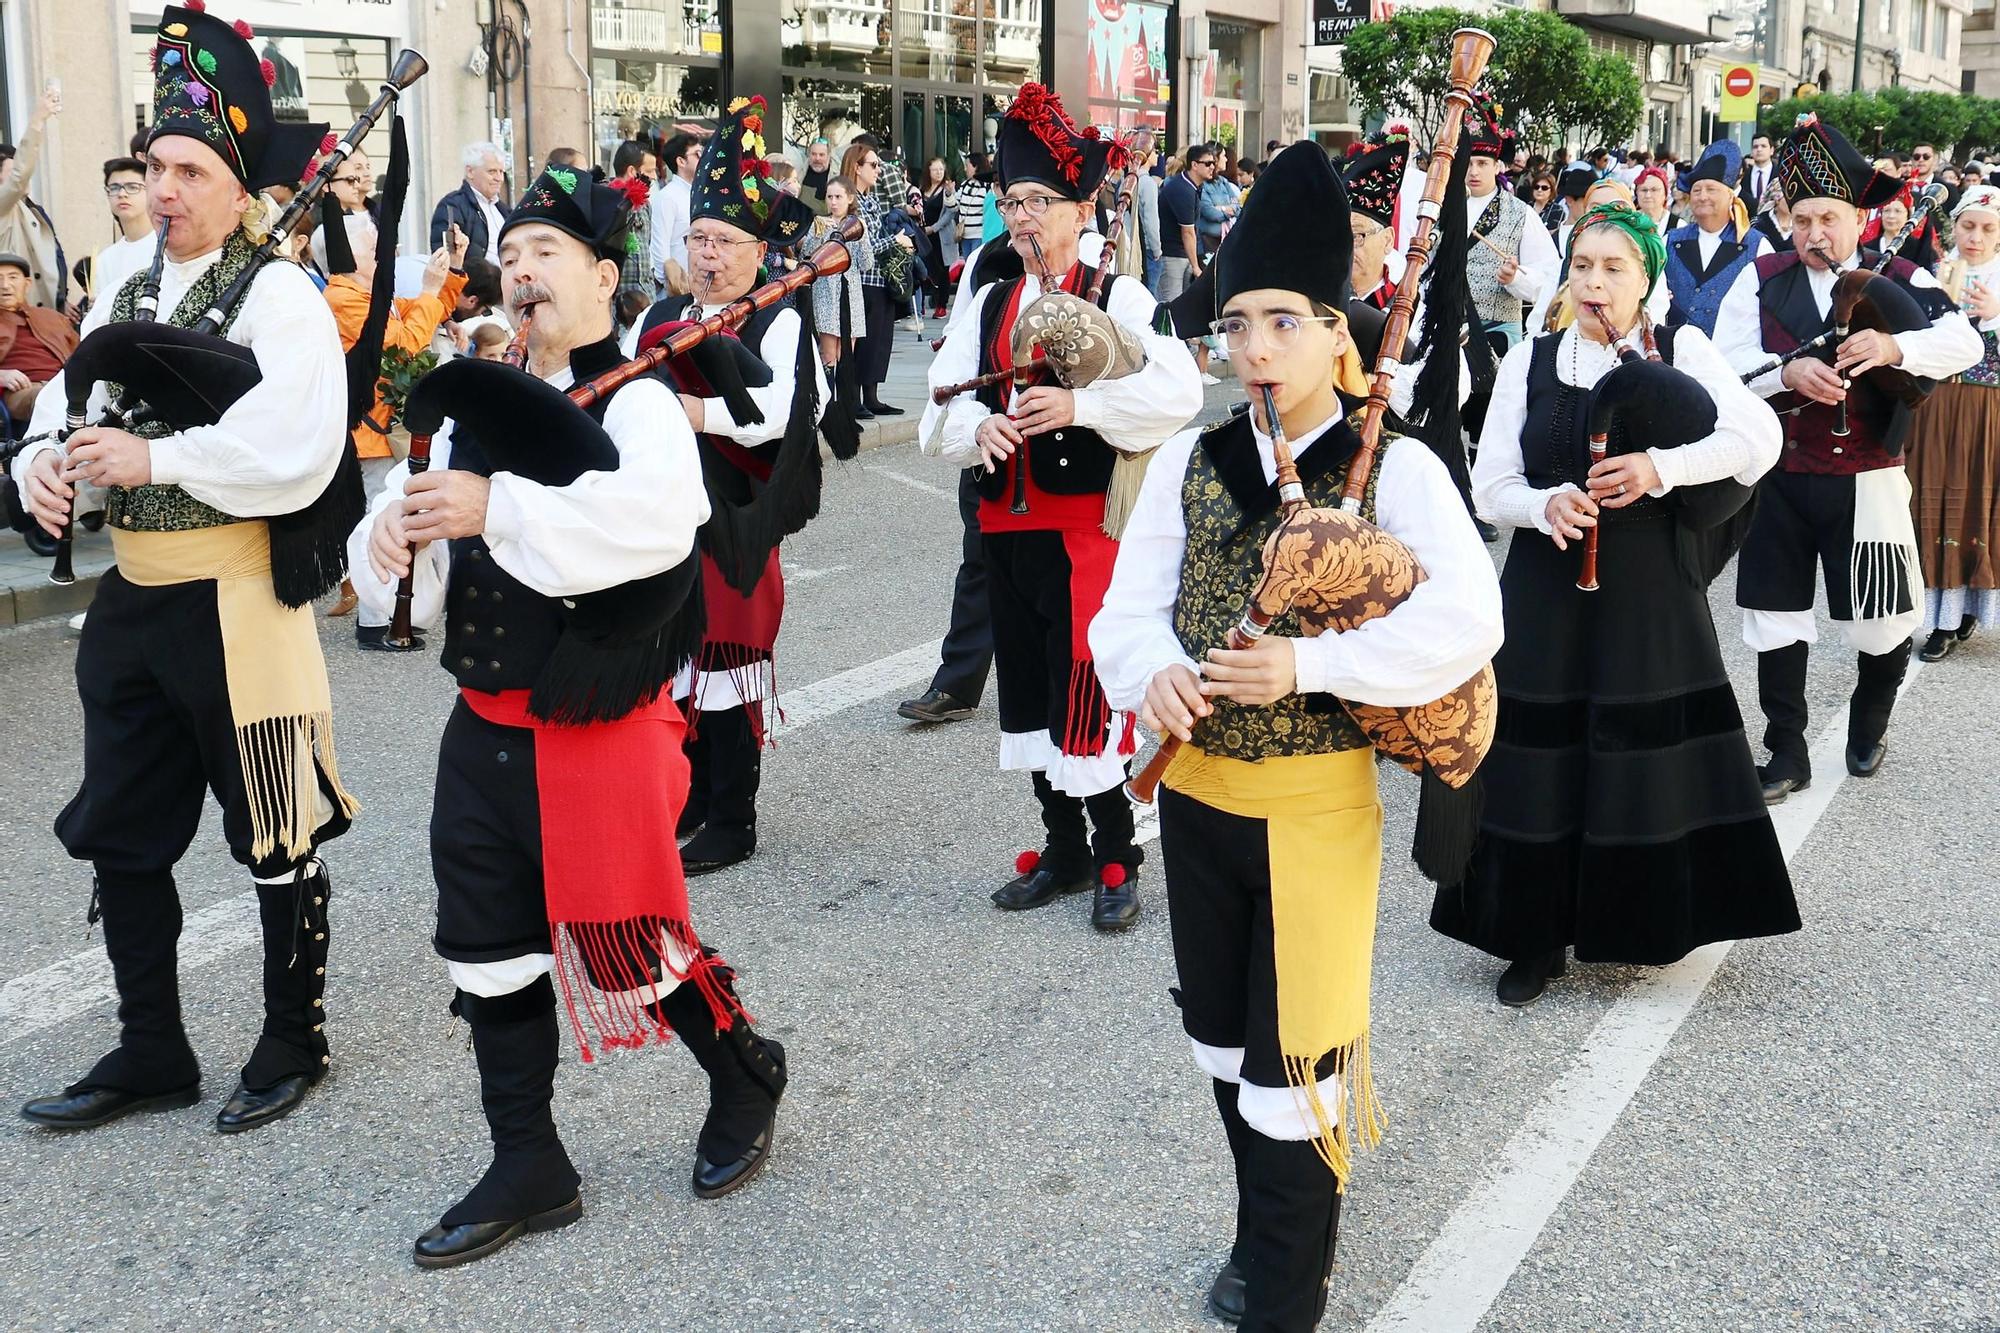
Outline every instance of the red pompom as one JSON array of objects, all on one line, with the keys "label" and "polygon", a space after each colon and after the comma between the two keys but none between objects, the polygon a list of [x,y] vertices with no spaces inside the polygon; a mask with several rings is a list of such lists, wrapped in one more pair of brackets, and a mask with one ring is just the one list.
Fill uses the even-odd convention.
[{"label": "red pompom", "polygon": [[274,63],[267,59],[262,59],[259,63],[260,74],[267,87],[274,86],[277,72]]},{"label": "red pompom", "polygon": [[339,141],[337,136],[329,130],[323,137],[320,144],[319,153],[326,154],[333,152]]},{"label": "red pompom", "polygon": [[254,30],[246,20],[238,19],[233,22],[232,27],[238,36],[247,41],[253,39],[255,35]]},{"label": "red pompom", "polygon": [[1025,850],[1017,856],[1014,863],[1017,874],[1026,875],[1033,873],[1038,866],[1041,858],[1040,852],[1035,850]]},{"label": "red pompom", "polygon": [[198,13],[202,13],[206,11],[206,5],[205,0],[185,0],[184,7],[192,12]]},{"label": "red pompom", "polygon": [[1100,873],[1100,879],[1104,887],[1111,889],[1119,888],[1126,883],[1128,876],[1128,870],[1125,864],[1114,862],[1103,867]]}]

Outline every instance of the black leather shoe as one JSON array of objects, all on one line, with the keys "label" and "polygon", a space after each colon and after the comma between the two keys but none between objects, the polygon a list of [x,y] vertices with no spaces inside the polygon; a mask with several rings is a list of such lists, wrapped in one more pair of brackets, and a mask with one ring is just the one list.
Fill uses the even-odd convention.
[{"label": "black leather shoe", "polygon": [[1808,789],[1811,785],[1811,777],[1809,773],[1802,775],[1790,768],[1774,763],[1760,767],[1758,771],[1765,803],[1771,805],[1782,803],[1790,794]]},{"label": "black leather shoe", "polygon": [[581,1219],[582,1208],[580,1195],[561,1206],[518,1221],[473,1223],[446,1227],[441,1224],[426,1231],[414,1242],[413,1261],[423,1268],[448,1268],[481,1259],[502,1248],[524,1233],[549,1231],[566,1227]]},{"label": "black leather shoe", "polygon": [[1850,775],[1859,778],[1873,777],[1881,766],[1886,754],[1886,740],[1879,740],[1869,745],[1860,747],[1850,742],[1845,751],[1846,766]]},{"label": "black leather shoe", "polygon": [[1221,1322],[1234,1325],[1242,1321],[1247,1305],[1247,1285],[1241,1269],[1233,1262],[1227,1262],[1219,1271],[1208,1294],[1207,1308],[1210,1315]]},{"label": "black leather shoe", "polygon": [[1117,933],[1128,929],[1140,919],[1141,907],[1137,890],[1137,872],[1128,870],[1115,886],[1101,881],[1094,887],[1091,925],[1100,932]]},{"label": "black leather shoe", "polygon": [[866,403],[867,410],[878,416],[896,416],[905,414],[905,409],[883,403]]},{"label": "black leather shoe", "polygon": [[1511,1007],[1523,1007],[1533,1004],[1544,994],[1548,980],[1563,976],[1566,971],[1566,947],[1544,956],[1511,963],[1501,976],[1496,986],[1496,996],[1500,1002]]},{"label": "black leather shoe", "polygon": [[66,1130],[96,1127],[141,1110],[162,1111],[191,1107],[200,1100],[199,1081],[182,1088],[159,1094],[142,1094],[113,1088],[89,1088],[33,1100],[22,1106],[21,1113],[24,1118],[49,1128]]},{"label": "black leather shoe", "polygon": [[967,704],[948,692],[933,688],[917,699],[904,701],[898,705],[897,714],[904,719],[922,723],[940,723],[970,718],[976,711],[976,705]]},{"label": "black leather shoe", "polygon": [[1482,519],[1474,518],[1474,524],[1483,542],[1490,544],[1497,542],[1499,537],[1499,531],[1496,526]]},{"label": "black leather shoe", "polygon": [[692,1174],[692,1188],[697,1197],[708,1199],[720,1197],[746,1185],[760,1172],[768,1159],[775,1126],[775,1103],[773,1109],[773,1125],[758,1135],[742,1155],[733,1161],[718,1165],[697,1152]]},{"label": "black leather shoe", "polygon": [[1919,660],[1926,662],[1938,662],[1949,656],[1956,647],[1959,641],[1957,634],[1940,629],[1931,632],[1926,641],[1917,654]]},{"label": "black leather shoe", "polygon": [[1009,882],[990,896],[996,907],[1009,911],[1028,910],[1042,906],[1059,896],[1087,891],[1098,885],[1095,876],[1087,871],[1072,879],[1062,879],[1053,871],[1038,867]]},{"label": "black leather shoe", "polygon": [[1960,642],[1968,641],[1977,633],[1978,623],[1974,617],[1965,617],[1955,632],[1955,638]]},{"label": "black leather shoe", "polygon": [[355,627],[356,644],[359,649],[366,651],[389,652],[412,652],[423,651],[426,646],[423,635],[413,631],[409,645],[405,647],[390,643],[387,638],[388,626],[368,626],[357,623]]},{"label": "black leather shoe", "polygon": [[239,1080],[235,1090],[216,1117],[216,1127],[219,1133],[230,1134],[253,1129],[287,1115],[302,1103],[315,1081],[305,1074],[287,1076],[267,1088],[249,1089]]},{"label": "black leather shoe", "polygon": [[874,419],[876,414],[872,411],[864,407],[856,409],[853,413],[853,418],[857,421],[864,421]]},{"label": "black leather shoe", "polygon": [[689,877],[713,873],[748,860],[755,852],[755,828],[740,833],[730,831],[709,822],[682,847],[683,872]]}]

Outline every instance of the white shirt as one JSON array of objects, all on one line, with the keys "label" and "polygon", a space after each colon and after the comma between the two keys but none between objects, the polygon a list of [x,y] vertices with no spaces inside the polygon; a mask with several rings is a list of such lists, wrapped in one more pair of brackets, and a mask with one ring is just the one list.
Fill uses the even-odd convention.
[{"label": "white shirt", "polygon": [[[696,531],[710,514],[692,429],[671,390],[660,381],[643,377],[620,388],[607,403],[603,425],[620,453],[616,470],[586,472],[564,487],[545,486],[507,471],[491,474],[484,538],[498,566],[533,590],[548,597],[573,597],[661,573],[682,563],[693,552]],[[392,498],[403,496],[409,477],[408,463],[398,463],[348,543],[351,581],[363,608],[374,622],[386,623],[394,608],[396,586],[376,578],[366,551],[375,520]],[[412,622],[423,627],[436,624],[442,615],[450,558],[449,542],[430,542],[414,560]],[[450,468],[452,423],[448,420],[432,441],[432,469]],[[569,389],[575,377],[567,367],[545,378],[558,389]]]},{"label": "white shirt", "polygon": [[[1139,337],[1147,363],[1135,373],[1074,390],[1074,426],[1094,430],[1112,447],[1131,454],[1151,449],[1181,429],[1202,410],[1202,387],[1194,361],[1184,341],[1155,333],[1151,324],[1158,305],[1144,284],[1130,277],[1113,277],[1105,310],[1112,319]],[[975,432],[991,413],[976,395],[960,394],[946,407],[928,403],[918,430],[925,452],[936,452],[949,462],[968,467],[980,458]],[[927,380],[932,389],[970,380],[979,374],[979,314],[996,283],[979,288],[966,308],[971,314],[952,322],[945,343],[931,363]],[[1020,299],[1023,308],[1042,294],[1038,278],[1027,274]]]},{"label": "white shirt", "polygon": [[488,242],[486,258],[497,266],[500,262],[498,251],[501,230],[505,222],[494,201],[489,199],[475,187],[473,194],[479,205],[486,225]]},{"label": "white shirt", "polygon": [[[1776,415],[1740,382],[1720,353],[1694,325],[1683,325],[1674,334],[1674,366],[1706,387],[1717,408],[1716,432],[1676,448],[1647,448],[1661,484],[1647,494],[1661,497],[1675,488],[1732,477],[1748,487],[1776,463],[1783,437]],[[1475,507],[1489,521],[1551,533],[1545,507],[1555,494],[1582,489],[1572,484],[1549,488],[1534,488],[1525,477],[1521,439],[1527,420],[1528,376],[1536,339],[1526,339],[1509,352],[1499,369],[1472,478]],[[1611,347],[1584,339],[1572,328],[1545,338],[1558,338],[1555,373],[1562,382],[1589,390],[1619,362]]]},{"label": "white shirt", "polygon": [[[263,380],[234,403],[214,425],[189,429],[150,441],[152,483],[178,485],[195,499],[233,516],[250,518],[292,513],[317,500],[336,471],[347,436],[346,368],[333,315],[322,294],[302,269],[288,262],[272,262],[257,274],[226,337],[255,353]],[[193,260],[163,264],[159,309],[163,316],[175,310],[190,285],[220,258],[220,248]],[[38,396],[28,435],[52,432],[62,427],[67,399],[66,374],[59,371]],[[32,459],[47,451],[62,452],[52,439],[28,446],[17,456],[13,475],[21,482]],[[97,301],[80,326],[84,337],[110,322],[111,299]],[[101,382],[90,393],[88,416],[101,418],[109,399]],[[101,507],[100,490],[83,486],[78,513]]]},{"label": "white shirt", "polygon": [[[1393,440],[1377,459],[1376,522],[1410,548],[1429,577],[1390,613],[1349,631],[1293,640],[1297,693],[1326,692],[1351,701],[1393,706],[1428,704],[1460,686],[1493,656],[1502,641],[1501,598],[1493,565],[1442,462],[1420,441],[1406,437]],[[1088,634],[1097,671],[1112,708],[1137,712],[1153,675],[1174,663],[1197,669],[1172,627],[1187,544],[1181,490],[1200,431],[1192,428],[1174,436],[1155,455],[1121,542],[1109,590]],[[1277,477],[1270,439],[1252,427],[1266,481]],[[1302,459],[1336,418],[1331,418],[1292,442],[1293,457]]]},{"label": "white shirt", "polygon": [[[1963,313],[1954,311],[1935,319],[1930,328],[1892,335],[1902,354],[1901,366],[1915,375],[1944,380],[1977,363],[1983,355],[1983,343]],[[1716,321],[1714,343],[1739,377],[1774,358],[1763,346],[1759,300],[1760,279],[1755,265],[1746,265],[1724,298]],[[1831,310],[1832,292],[1839,276],[1831,270],[1806,266],[1808,282],[1818,310],[1823,317]],[[1748,388],[1766,398],[1784,390],[1781,368],[1761,374]],[[1909,286],[1935,289],[1938,280],[1920,267],[1911,273]]]},{"label": "white shirt", "polygon": [[[1505,290],[1516,298],[1533,306],[1543,294],[1553,291],[1560,281],[1561,257],[1554,240],[1531,208],[1524,203],[1520,206],[1529,212],[1524,222],[1516,261],[1517,273],[1513,282],[1505,285]],[[1496,195],[1477,196],[1467,195],[1465,201],[1469,231],[1476,232],[1478,220]],[[1468,236],[1468,246],[1485,247],[1484,242]]]},{"label": "white shirt", "polygon": [[[789,420],[796,386],[796,362],[803,329],[799,313],[788,306],[780,311],[766,328],[757,353],[773,373],[770,385],[748,388],[749,396],[764,413],[762,423],[736,423],[721,397],[704,398],[704,433],[726,437],[748,448],[781,440]],[[809,359],[818,387],[819,419],[824,416],[830,398],[821,361],[816,354]],[[626,330],[620,343],[626,357],[636,357],[643,319]],[[727,301],[712,308],[690,303],[681,318],[696,322],[727,307]]]},{"label": "white shirt", "polygon": [[691,183],[675,174],[662,188],[654,207],[655,255],[663,258],[656,260],[664,280],[664,258],[671,258],[686,275],[689,266],[686,239],[691,217]]},{"label": "white shirt", "polygon": [[94,302],[108,304],[131,276],[148,268],[158,244],[158,233],[156,229],[135,240],[121,238],[100,250],[92,261],[92,283]]},{"label": "white shirt", "polygon": [[1763,211],[1763,195],[1771,180],[1771,163],[1761,166],[1751,163],[1747,168],[1752,202],[1751,207],[1753,214]]}]

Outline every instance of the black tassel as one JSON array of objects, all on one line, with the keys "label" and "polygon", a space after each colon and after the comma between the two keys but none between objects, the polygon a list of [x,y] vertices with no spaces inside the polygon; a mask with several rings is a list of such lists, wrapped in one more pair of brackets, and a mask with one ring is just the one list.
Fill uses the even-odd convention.
[{"label": "black tassel", "polygon": [[367,511],[359,461],[350,437],[343,440],[339,465],[325,490],[305,509],[269,518],[273,591],[285,606],[295,608],[306,605],[335,588],[346,574],[346,541]]},{"label": "black tassel", "polygon": [[581,725],[616,721],[654,699],[675,674],[668,663],[674,648],[663,629],[642,643],[620,646],[593,645],[572,631],[560,635],[530,694],[529,714],[554,725]]},{"label": "black tassel", "polygon": [[[1462,434],[1464,427],[1459,398],[1459,357],[1451,354],[1460,344],[1460,333],[1473,313],[1465,260],[1470,238],[1465,208],[1446,207],[1436,223],[1438,241],[1425,268],[1424,319],[1418,341],[1427,357],[1413,387],[1413,399],[1408,418],[1413,433],[1442,458],[1462,494],[1469,496],[1470,482]],[[1464,354],[1473,385],[1490,384],[1494,375],[1491,348],[1474,322],[1473,336],[1465,341]],[[1454,157],[1446,199],[1462,199],[1469,155],[1461,148]]]},{"label": "black tassel", "polygon": [[[837,374],[832,385],[833,399],[818,423],[819,434],[837,460],[847,461],[859,454],[860,438],[856,415],[860,407],[860,395],[852,352],[852,319],[844,289],[839,300],[841,353],[839,365],[843,373]],[[817,365],[817,337],[816,322],[808,292],[801,290],[797,299],[802,321],[802,330],[797,363],[798,383],[805,384]],[[811,415],[818,413],[817,392],[813,394]],[[844,273],[840,279],[843,284],[851,279]]]},{"label": "black tassel", "polygon": [[[408,186],[409,156],[403,119],[399,115],[392,121],[390,164],[381,199],[377,222],[376,266],[370,293],[370,309],[355,343],[346,354],[350,430],[372,411],[381,374],[387,323],[393,311],[396,243]],[[328,230],[330,264],[333,229]],[[343,246],[346,237],[341,227]]]},{"label": "black tassel", "polygon": [[1483,779],[1476,773],[1462,788],[1451,788],[1427,766],[1420,777],[1420,796],[1411,854],[1414,862],[1424,876],[1441,887],[1452,887],[1463,882],[1477,840],[1483,809]]}]

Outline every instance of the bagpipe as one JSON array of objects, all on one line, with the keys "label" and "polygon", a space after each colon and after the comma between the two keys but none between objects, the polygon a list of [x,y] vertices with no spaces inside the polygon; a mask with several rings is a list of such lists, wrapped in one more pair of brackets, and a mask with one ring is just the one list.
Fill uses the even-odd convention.
[{"label": "bagpipe", "polygon": [[[564,392],[511,363],[525,358],[531,311],[509,348],[508,364],[459,357],[426,375],[413,389],[403,415],[412,437],[408,465],[412,477],[429,470],[434,436],[448,416],[454,423],[453,450],[472,438],[489,471],[511,471],[544,485],[566,485],[585,471],[617,469],[618,448],[588,410],[633,380],[664,372],[678,390],[719,396],[737,422],[761,423],[765,416],[747,390],[771,383],[771,370],[733,335],[751,316],[850,266],[846,242],[860,238],[862,222],[852,217],[814,257],[697,322],[664,325],[647,333],[638,356]],[[646,683],[676,667],[699,641],[699,625],[664,632],[699,583],[698,563],[693,558],[660,575],[564,601],[565,634],[530,699],[530,712],[549,721],[576,722],[613,720],[643,701]],[[817,511],[820,454],[813,404],[795,406],[765,490],[747,505],[713,504],[702,542],[730,584],[747,595],[781,538],[799,530]],[[413,648],[413,571],[400,579],[386,643],[399,650]],[[810,374],[815,347],[801,334],[801,374]],[[853,446],[829,439],[838,457],[852,457]]]},{"label": "bagpipe", "polygon": [[[1854,331],[1875,330],[1892,335],[1930,328],[1936,313],[1885,272],[1902,246],[1946,197],[1948,186],[1933,184],[1919,194],[1908,221],[1893,238],[1886,238],[1872,267],[1861,268],[1856,255],[1845,265],[1835,262],[1824,249],[1813,251],[1837,275],[1829,311],[1831,328],[1781,355],[1775,356],[1740,377],[1745,385],[1804,356],[1820,356],[1831,363],[1840,344]],[[1833,434],[1841,439],[1851,436],[1851,418],[1859,416],[1890,456],[1898,455],[1909,428],[1910,413],[1935,390],[1936,382],[1896,366],[1877,366],[1846,382],[1849,394],[1837,407]]]},{"label": "bagpipe", "polygon": [[[63,368],[68,397],[59,442],[91,424],[123,429],[155,424],[178,430],[211,425],[264,378],[252,351],[218,333],[264,267],[279,258],[297,226],[315,208],[344,162],[428,67],[423,55],[405,48],[374,99],[285,208],[242,270],[191,329],[156,322],[166,245],[157,246],[132,321],[106,324],[84,338]],[[337,470],[320,497],[305,509],[269,518],[274,593],[287,607],[303,606],[337,585],[345,570],[345,537],[365,512],[358,459],[347,439]],[[349,429],[372,408],[380,367],[383,334],[393,296],[395,236],[408,176],[406,145],[399,117],[392,125],[391,165],[379,225],[377,267],[368,321],[356,346],[347,354]],[[58,540],[50,582],[73,583],[72,549],[75,512]],[[98,422],[88,420],[88,401],[100,381],[118,386],[113,402]]]},{"label": "bagpipe", "polygon": [[[1264,407],[1278,471],[1281,522],[1264,546],[1265,571],[1227,645],[1237,651],[1254,645],[1280,615],[1295,611],[1305,635],[1346,631],[1393,611],[1427,578],[1413,551],[1359,514],[1378,450],[1392,382],[1411,325],[1422,273],[1434,247],[1433,232],[1445,203],[1462,124],[1495,42],[1483,29],[1463,28],[1453,34],[1447,109],[1430,162],[1407,268],[1383,331],[1379,355],[1338,509],[1309,508],[1274,405],[1266,389]],[[1461,878],[1477,832],[1479,793],[1473,779],[1494,738],[1498,692],[1490,663],[1449,694],[1424,706],[1400,707],[1341,702],[1378,751],[1423,779],[1414,856],[1426,876],[1446,885]],[[1147,766],[1126,785],[1127,794],[1138,804],[1149,804],[1182,742],[1168,734]]]}]

